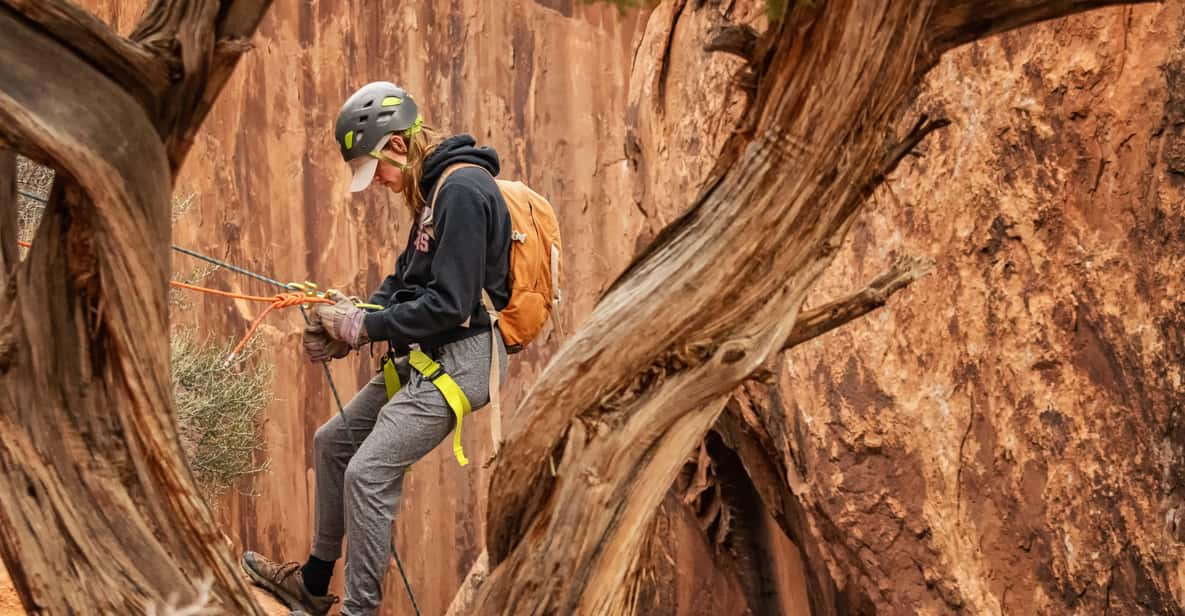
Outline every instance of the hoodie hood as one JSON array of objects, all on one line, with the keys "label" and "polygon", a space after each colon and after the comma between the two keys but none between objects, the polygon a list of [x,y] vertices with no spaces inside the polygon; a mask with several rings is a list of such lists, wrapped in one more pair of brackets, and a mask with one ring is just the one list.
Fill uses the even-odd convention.
[{"label": "hoodie hood", "polygon": [[421,191],[425,200],[429,200],[439,178],[449,166],[460,163],[468,163],[478,165],[486,169],[491,175],[496,177],[501,169],[497,153],[493,148],[487,146],[477,147],[475,139],[470,134],[459,134],[444,139],[424,161],[421,182]]}]

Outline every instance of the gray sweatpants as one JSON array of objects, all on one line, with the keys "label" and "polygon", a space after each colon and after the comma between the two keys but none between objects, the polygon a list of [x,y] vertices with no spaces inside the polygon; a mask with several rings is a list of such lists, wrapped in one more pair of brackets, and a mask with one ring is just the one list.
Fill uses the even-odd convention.
[{"label": "gray sweatpants", "polygon": [[[348,537],[345,571],[345,596],[342,615],[367,616],[376,613],[381,601],[383,579],[388,567],[392,523],[399,507],[405,470],[436,447],[451,432],[455,424],[455,415],[437,388],[412,369],[410,375],[400,374],[404,387],[388,402],[382,375],[375,376],[344,408],[355,440],[360,445],[357,451],[339,414],[320,427],[315,434],[316,495],[313,545],[311,553],[319,559],[333,561],[341,556],[343,535]],[[489,332],[443,346],[435,358],[460,386],[475,411],[489,403],[490,338]],[[504,346],[497,336],[503,374],[507,363]]]}]

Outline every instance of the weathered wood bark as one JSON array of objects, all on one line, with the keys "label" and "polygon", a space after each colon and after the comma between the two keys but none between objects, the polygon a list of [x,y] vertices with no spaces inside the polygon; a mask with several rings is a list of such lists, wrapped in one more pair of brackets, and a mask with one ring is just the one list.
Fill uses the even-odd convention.
[{"label": "weathered wood bark", "polygon": [[19,252],[16,242],[17,238],[16,211],[17,206],[16,169],[16,153],[10,149],[0,147],[0,288],[7,283],[9,270],[19,261]]},{"label": "weathered wood bark", "polygon": [[258,613],[184,463],[174,423],[168,365],[166,291],[172,180],[191,138],[235,63],[227,49],[244,50],[239,38],[252,33],[268,4],[265,0],[187,2],[164,0],[152,4],[137,35],[149,45],[125,40],[65,1],[3,0],[0,7],[0,139],[55,169],[58,177],[33,247],[0,298],[0,398],[0,555],[30,613],[138,613],[174,594],[187,603],[203,580],[212,581],[214,600],[233,613]]},{"label": "weathered wood bark", "polygon": [[[897,119],[910,91],[945,49],[995,32],[1113,2],[941,2],[873,3],[854,1],[796,5],[758,48],[759,87],[745,126],[730,141],[707,187],[688,214],[668,228],[604,298],[596,310],[553,361],[520,407],[492,481],[488,550],[494,570],[478,601],[484,613],[630,613],[632,572],[646,524],[685,457],[715,421],[731,390],[785,344],[795,325],[805,294],[829,261],[869,192],[904,154],[899,147],[884,148],[882,134]],[[554,479],[547,471],[551,459],[558,464]]]}]

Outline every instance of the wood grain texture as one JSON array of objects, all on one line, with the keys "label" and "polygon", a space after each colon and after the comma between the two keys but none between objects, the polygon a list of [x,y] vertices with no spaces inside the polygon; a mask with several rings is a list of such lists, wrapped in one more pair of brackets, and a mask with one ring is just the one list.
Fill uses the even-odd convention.
[{"label": "wood grain texture", "polygon": [[162,93],[153,109],[158,130],[164,139],[172,171],[176,173],[192,145],[194,136],[234,69],[241,55],[250,49],[249,40],[271,4],[271,0],[235,0],[227,2],[212,0],[155,0],[145,11],[140,23],[130,35],[131,40],[168,56],[173,67],[173,81],[168,90]]}]

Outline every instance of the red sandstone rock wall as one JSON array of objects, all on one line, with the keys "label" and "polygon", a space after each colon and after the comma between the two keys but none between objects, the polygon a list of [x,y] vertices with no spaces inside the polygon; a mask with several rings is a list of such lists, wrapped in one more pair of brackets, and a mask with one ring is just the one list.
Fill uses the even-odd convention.
[{"label": "red sandstone rock wall", "polygon": [[[999,37],[950,54],[931,75],[914,108],[953,120],[875,196],[817,291],[818,304],[863,284],[903,252],[933,257],[938,269],[868,318],[800,347],[786,358],[773,413],[783,412],[786,464],[802,475],[811,541],[823,547],[826,568],[856,610],[889,613],[1180,613],[1185,585],[1181,529],[1185,340],[1185,192],[1185,12],[1178,3],[1103,11]],[[379,195],[351,198],[329,134],[336,107],[353,86],[379,77],[399,81],[415,93],[433,124],[472,132],[501,151],[506,175],[525,179],[555,200],[566,237],[568,290],[559,330],[570,332],[637,248],[689,203],[740,107],[738,88],[728,82],[740,61],[701,52],[707,26],[726,19],[763,25],[753,2],[668,1],[645,17],[561,1],[452,2],[446,3],[278,3],[202,132],[177,189],[197,194],[197,208],[178,224],[175,241],[285,279],[310,279],[362,293],[389,269],[408,222],[398,200]],[[302,559],[311,529],[311,433],[333,411],[319,371],[300,362],[295,314],[271,320],[263,333],[276,366],[276,398],[264,427],[272,469],[223,504],[227,530],[246,547]],[[396,539],[426,614],[441,612],[481,545],[480,463],[459,470],[444,448],[417,466],[408,481]],[[676,499],[668,498],[660,519],[678,563],[673,580],[691,585],[717,580],[703,609],[723,614],[745,591],[704,541]],[[202,299],[181,317],[224,339],[239,335],[258,308]],[[539,371],[561,336],[555,335],[514,362],[508,408]],[[339,386],[347,392],[369,375],[368,359],[334,364]],[[139,12],[133,3],[93,0],[87,4],[127,28]],[[465,441],[475,461],[488,458],[486,420],[468,422]],[[397,576],[391,575],[387,614],[409,614]],[[698,594],[680,586],[665,601],[685,614]],[[216,274],[214,284],[267,291],[226,274]],[[778,560],[787,580],[800,579],[793,559]],[[794,545],[768,529],[780,556]],[[789,610],[792,580],[775,610]]]},{"label": "red sandstone rock wall", "polygon": [[[1181,613],[1185,602],[1182,517],[1185,338],[1185,141],[1185,10],[1171,4],[1109,9],[1011,33],[951,53],[930,75],[901,132],[922,112],[954,122],[922,146],[923,157],[908,160],[869,205],[810,303],[819,304],[857,289],[904,253],[932,257],[938,268],[877,313],[788,353],[766,416],[783,417],[780,433],[786,466],[803,482],[800,497],[810,523],[805,539],[823,548],[824,562],[849,610],[888,613]],[[707,27],[725,19],[763,27],[752,2],[675,2],[655,8],[639,56],[632,79],[627,149],[640,172],[635,194],[649,221],[644,236],[674,218],[694,193],[721,142],[714,121],[735,119],[740,93],[728,82],[740,61],[700,54]]]},{"label": "red sandstone rock wall", "polygon": [[792,463],[807,480],[803,499],[813,511],[816,534],[831,543],[832,572],[885,613],[1084,614],[1182,613],[1185,587],[1181,518],[1185,347],[1185,166],[1181,162],[1185,15],[1177,2],[1158,6],[1110,9],[1005,35],[952,53],[933,71],[914,109],[950,118],[954,123],[923,146],[925,156],[905,163],[853,229],[847,246],[815,292],[821,302],[873,276],[900,253],[931,256],[938,269],[868,318],[805,345],[786,357],[781,389],[794,440]]}]

